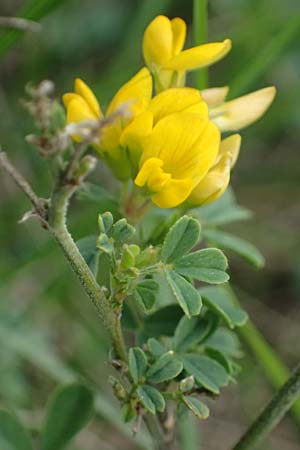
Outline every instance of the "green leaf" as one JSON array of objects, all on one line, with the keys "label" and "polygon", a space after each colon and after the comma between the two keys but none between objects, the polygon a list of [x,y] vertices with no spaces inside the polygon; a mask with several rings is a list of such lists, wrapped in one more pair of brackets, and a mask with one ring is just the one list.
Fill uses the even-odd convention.
[{"label": "green leaf", "polygon": [[78,383],[73,383],[58,387],[52,395],[48,404],[46,418],[42,433],[42,450],[60,450],[90,421],[93,415],[93,396],[90,390],[85,385]]},{"label": "green leaf", "polygon": [[254,245],[240,238],[228,233],[222,231],[210,229],[206,229],[204,233],[205,238],[211,243],[219,247],[231,250],[237,254],[241,257],[247,262],[251,265],[256,268],[260,268],[264,266],[265,262],[263,255],[260,252]]},{"label": "green leaf", "polygon": [[143,350],[138,347],[134,347],[136,348],[130,348],[128,361],[129,369],[131,375],[134,382],[134,383],[138,383],[144,376],[146,372],[147,366],[147,358]]},{"label": "green leaf", "polygon": [[183,399],[184,404],[186,405],[188,409],[192,411],[195,416],[199,419],[207,419],[209,416],[209,410],[207,406],[201,401],[195,397],[189,396],[184,396]]},{"label": "green leaf", "polygon": [[227,373],[223,367],[218,363],[214,360],[206,356],[190,353],[192,354],[186,354],[183,358],[183,363],[185,371],[190,375],[194,376],[197,383],[198,384],[208,390],[216,394],[220,393],[219,392],[219,388],[226,385],[229,381],[229,377]]},{"label": "green leaf", "polygon": [[178,305],[169,305],[158,310],[154,313],[146,317],[144,321],[144,332],[149,336],[155,337],[163,335],[164,336],[173,336],[176,326],[182,316],[182,309]]},{"label": "green leaf", "polygon": [[199,289],[203,299],[203,301],[206,306],[217,313],[223,318],[230,328],[234,328],[236,326],[241,326],[245,324],[248,318],[247,313],[238,306],[234,305],[230,297],[225,289],[221,287],[207,287]]},{"label": "green leaf", "polygon": [[0,440],[1,450],[32,450],[32,446],[28,435],[26,431],[23,427],[21,423],[15,415],[8,411],[0,408]]},{"label": "green leaf", "polygon": [[183,316],[176,328],[173,341],[174,349],[181,352],[186,350],[204,340],[209,334],[213,325],[212,321],[207,318],[202,318],[196,317],[188,318],[187,316]]},{"label": "green leaf", "polygon": [[137,301],[141,303],[145,310],[148,311],[154,306],[159,287],[155,280],[147,279],[139,283],[136,287],[133,293]]},{"label": "green leaf", "polygon": [[115,223],[112,228],[112,236],[119,245],[125,243],[127,243],[134,236],[135,232],[135,228],[131,225],[129,224],[125,218],[122,218]]},{"label": "green leaf", "polygon": [[85,260],[91,271],[94,275],[96,277],[98,272],[99,264],[99,252],[96,246],[97,237],[95,236],[88,236],[86,237],[81,239],[76,242],[76,244],[81,254]]},{"label": "green leaf", "polygon": [[223,253],[219,249],[213,248],[207,248],[189,254],[181,258],[175,262],[174,268],[179,274],[199,280],[204,282],[216,284],[228,281],[229,277],[225,271],[228,266],[227,260]]},{"label": "green leaf", "polygon": [[101,233],[98,238],[96,244],[98,249],[102,252],[108,255],[111,255],[114,251],[114,246],[111,240],[106,234],[102,233]]},{"label": "green leaf", "polygon": [[156,339],[155,338],[151,338],[147,340],[147,345],[150,353],[157,358],[161,356],[166,352],[166,348]]},{"label": "green leaf", "polygon": [[215,349],[233,358],[241,358],[243,355],[241,348],[240,342],[237,334],[223,327],[219,327],[212,336],[211,335],[205,343],[205,347]]},{"label": "green leaf", "polygon": [[107,234],[110,231],[113,224],[113,215],[108,211],[98,215],[98,224],[100,232],[101,233]]},{"label": "green leaf", "polygon": [[185,314],[189,317],[194,316],[199,314],[201,309],[202,303],[201,297],[198,291],[194,287],[193,285],[180,275],[173,271],[166,271],[166,278],[169,285],[177,301],[183,310]]},{"label": "green leaf", "polygon": [[189,252],[198,242],[200,237],[200,226],[199,222],[195,219],[187,216],[184,216],[176,222],[171,228],[167,234],[163,243],[161,253],[161,257],[163,262],[168,262],[173,261],[178,258]]},{"label": "green leaf", "polygon": [[160,383],[174,378],[179,375],[183,368],[182,362],[177,358],[175,356],[173,351],[169,351],[160,357],[149,369],[147,374],[147,378],[150,382],[155,383]]},{"label": "green leaf", "polygon": [[206,348],[206,349],[205,353],[212,359],[216,361],[221,365],[222,365],[228,374],[231,375],[233,371],[232,365],[230,360],[227,355],[226,355],[218,350],[213,348]]},{"label": "green leaf", "polygon": [[155,388],[151,386],[144,384],[146,385],[140,386],[138,387],[137,392],[139,399],[141,403],[147,411],[153,414],[155,414],[156,411],[163,412],[165,408],[165,402],[164,398],[160,392]]}]

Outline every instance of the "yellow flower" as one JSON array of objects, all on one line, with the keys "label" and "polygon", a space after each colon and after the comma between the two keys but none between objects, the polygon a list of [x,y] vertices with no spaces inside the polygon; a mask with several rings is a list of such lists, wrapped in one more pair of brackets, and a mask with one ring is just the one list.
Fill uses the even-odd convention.
[{"label": "yellow flower", "polygon": [[202,97],[209,107],[209,115],[211,119],[218,127],[222,131],[234,131],[239,130],[248,126],[259,119],[264,114],[271,104],[276,94],[276,88],[271,86],[248,94],[227,102],[225,101],[228,91],[228,87],[214,88],[201,91]]},{"label": "yellow flower", "polygon": [[196,186],[188,197],[187,202],[190,206],[198,206],[210,203],[214,201],[222,195],[228,187],[230,179],[230,171],[235,164],[238,157],[241,141],[240,135],[236,134],[230,136],[222,141],[215,161],[205,177]]},{"label": "yellow flower", "polygon": [[158,121],[171,114],[182,112],[193,112],[207,120],[208,116],[208,109],[206,104],[202,99],[199,91],[192,88],[172,88],[162,92],[156,96],[152,98],[146,110],[134,119],[124,130],[120,138],[121,147],[126,150],[131,160],[133,166],[137,172],[139,168],[139,163],[143,149],[145,137],[149,135]]},{"label": "yellow flower", "polygon": [[185,201],[192,191],[206,175],[217,156],[220,139],[220,132],[214,124],[201,114],[193,112],[181,112],[168,115],[159,120],[145,140],[143,151],[140,162],[140,169],[135,179],[135,184],[145,189],[155,204],[162,208],[170,208],[178,206]]},{"label": "yellow flower", "polygon": [[186,39],[186,23],[180,18],[175,18],[171,20],[165,16],[160,15],[156,17],[147,27],[144,34],[143,45],[144,58],[148,67],[154,75],[156,84],[157,91],[159,92],[170,87],[180,87],[184,85],[186,71],[197,69],[208,66],[216,62],[227,54],[231,47],[231,42],[228,38],[222,42],[212,43],[202,45],[191,48],[187,50],[182,50]]},{"label": "yellow flower", "polygon": [[[131,177],[131,164],[125,152],[120,145],[120,138],[123,131],[129,125],[132,120],[145,110],[149,103],[152,95],[152,81],[151,76],[147,68],[143,68],[130,80],[120,88],[111,101],[105,113],[105,117],[110,118],[121,106],[127,106],[130,114],[125,117],[113,117],[112,123],[104,127],[99,134],[99,139],[95,147],[105,160],[119,179],[125,180]],[[104,117],[102,110],[95,96],[88,86],[81,79],[76,79],[74,86],[74,93],[68,93],[63,96],[63,101],[67,110],[67,123],[77,123],[86,120],[98,120]],[[77,137],[73,136],[74,140],[81,140]]]}]

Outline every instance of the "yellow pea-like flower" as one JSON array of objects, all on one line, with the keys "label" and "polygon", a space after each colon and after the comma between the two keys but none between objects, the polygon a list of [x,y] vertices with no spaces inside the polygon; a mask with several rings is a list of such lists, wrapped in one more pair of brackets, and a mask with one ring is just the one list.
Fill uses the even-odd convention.
[{"label": "yellow pea-like flower", "polygon": [[180,87],[184,85],[186,71],[202,68],[210,65],[216,62],[227,54],[231,48],[231,42],[228,38],[222,42],[204,44],[185,50],[183,48],[186,38],[186,23],[180,18],[175,18],[171,20],[168,17],[160,15],[155,18],[148,26],[145,31],[143,41],[143,50],[145,62],[155,77],[156,90],[159,92],[170,87]]},{"label": "yellow pea-like flower", "polygon": [[150,134],[157,123],[166,116],[176,113],[185,112],[196,113],[199,118],[208,119],[208,110],[207,105],[203,100],[198,90],[191,88],[172,88],[164,91],[152,98],[146,110],[134,119],[126,128],[122,133],[120,140],[122,147],[127,150],[133,165],[137,171],[139,167],[139,162],[143,151],[145,138]]},{"label": "yellow pea-like flower", "polygon": [[135,184],[143,188],[150,195],[153,202],[161,208],[170,208],[178,206],[186,200],[193,190],[205,176],[216,159],[219,149],[220,133],[217,127],[203,115],[192,112],[177,112],[166,116],[159,120],[145,140],[138,173],[135,179]]},{"label": "yellow pea-like flower", "polygon": [[242,129],[250,125],[262,117],[273,101],[276,94],[276,88],[272,86],[258,90],[251,93],[226,102],[226,98],[228,91],[228,87],[214,88],[201,91],[202,97],[209,107],[209,115],[211,119],[218,127],[222,131],[234,131]]},{"label": "yellow pea-like flower", "polygon": [[[120,138],[123,131],[137,116],[143,112],[150,102],[152,95],[152,81],[151,76],[147,68],[143,68],[131,79],[120,88],[111,101],[104,115],[97,99],[89,87],[81,79],[76,79],[74,85],[74,92],[65,94],[63,99],[67,112],[67,123],[77,123],[86,120],[98,120],[104,117],[108,118],[112,117],[112,122],[100,130],[98,142],[94,146],[111,168],[115,175],[122,180],[130,179],[132,169],[131,164],[127,156],[120,143]],[[112,116],[118,109],[126,106],[129,112],[124,118],[121,114],[117,118]],[[74,140],[78,141],[81,139],[77,136],[72,136]]]},{"label": "yellow pea-like flower", "polygon": [[240,135],[235,134],[221,141],[220,148],[214,163],[204,178],[198,183],[189,196],[186,203],[190,206],[198,206],[210,203],[218,199],[226,190],[229,184],[230,178],[230,171],[235,164],[238,157],[241,141]]}]

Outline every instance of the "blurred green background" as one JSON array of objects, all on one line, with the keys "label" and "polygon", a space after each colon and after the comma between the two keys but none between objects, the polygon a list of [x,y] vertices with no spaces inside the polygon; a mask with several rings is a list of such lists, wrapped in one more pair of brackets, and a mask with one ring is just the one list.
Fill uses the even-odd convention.
[{"label": "blurred green background", "polygon": [[[210,86],[230,85],[232,97],[274,84],[278,91],[274,104],[264,118],[242,133],[243,141],[241,154],[231,182],[240,203],[254,211],[255,219],[230,226],[228,230],[255,243],[266,257],[266,269],[253,271],[237,257],[229,254],[232,280],[245,307],[260,330],[290,368],[300,359],[300,264],[300,172],[299,153],[300,131],[300,5],[295,0],[212,0],[209,4],[209,41],[232,38],[234,48],[227,57],[209,70]],[[57,247],[34,220],[17,223],[30,205],[8,177],[1,172],[0,183],[0,402],[16,411],[33,430],[39,425],[48,395],[57,382],[66,381],[78,373],[90,380],[109,398],[106,378],[109,370],[106,360],[107,344],[91,307]],[[35,0],[28,1],[0,0],[0,16],[25,15],[41,19],[42,29],[40,33],[17,34],[0,31],[0,143],[41,195],[48,198],[51,179],[44,161],[23,138],[34,130],[32,121],[20,103],[26,83],[49,79],[55,81],[57,97],[72,89],[73,78],[80,76],[95,90],[102,105],[106,104],[120,85],[126,81],[142,66],[141,41],[144,28],[153,17],[161,13],[183,17],[190,25],[192,21],[192,0]],[[240,383],[224,390],[220,400],[211,404],[212,418],[200,425],[199,439],[206,449],[228,448],[271,395],[272,390],[253,356],[246,349]],[[71,450],[110,449],[133,449],[136,444],[124,434],[112,401],[105,402],[99,397],[97,401],[98,419],[69,446]],[[97,203],[73,201],[68,224],[77,239],[97,231]],[[299,449],[299,429],[287,417],[262,449],[285,450]],[[94,180],[111,189],[115,189],[108,172],[100,167],[93,176]],[[137,444],[142,448],[145,443],[140,439]]]}]

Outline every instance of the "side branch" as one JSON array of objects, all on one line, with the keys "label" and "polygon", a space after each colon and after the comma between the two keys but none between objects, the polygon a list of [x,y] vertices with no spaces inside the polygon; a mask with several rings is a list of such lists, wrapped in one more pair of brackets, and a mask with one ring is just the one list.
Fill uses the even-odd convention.
[{"label": "side branch", "polygon": [[15,182],[28,198],[32,204],[37,215],[43,220],[45,220],[45,215],[46,211],[45,206],[45,202],[37,196],[33,190],[30,185],[17,169],[15,168],[9,160],[5,152],[0,152],[0,166],[13,178]]},{"label": "side branch", "polygon": [[250,450],[255,448],[257,444],[271,432],[285,415],[300,394],[300,364],[298,364],[289,379],[277,393],[263,411],[258,417],[249,429],[235,446],[232,450]]}]

